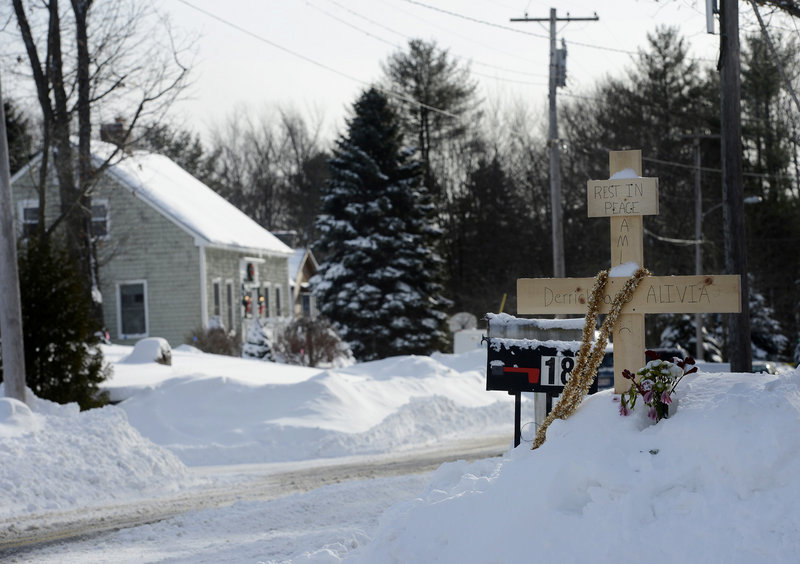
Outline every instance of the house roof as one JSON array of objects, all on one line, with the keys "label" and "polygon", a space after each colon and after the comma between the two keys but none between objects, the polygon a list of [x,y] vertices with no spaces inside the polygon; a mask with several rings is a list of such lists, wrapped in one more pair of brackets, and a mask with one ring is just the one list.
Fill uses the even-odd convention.
[{"label": "house roof", "polygon": [[289,274],[291,282],[294,283],[297,279],[301,270],[305,263],[306,255],[307,255],[315,270],[318,266],[315,258],[310,250],[306,248],[298,248],[293,249],[293,253],[289,258]]},{"label": "house roof", "polygon": [[[134,151],[108,168],[108,173],[134,193],[193,236],[197,245],[240,250],[246,252],[289,255],[293,250],[241,211],[167,157],[144,151]],[[98,141],[92,141],[93,153],[102,154],[108,145]]]}]

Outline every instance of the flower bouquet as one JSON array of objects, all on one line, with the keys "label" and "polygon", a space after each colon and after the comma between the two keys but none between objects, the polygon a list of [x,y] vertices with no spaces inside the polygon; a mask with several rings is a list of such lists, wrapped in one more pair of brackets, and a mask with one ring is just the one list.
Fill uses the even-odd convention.
[{"label": "flower bouquet", "polygon": [[680,380],[686,375],[696,372],[695,360],[691,357],[683,359],[674,357],[672,362],[661,360],[655,352],[648,350],[646,354],[649,361],[646,366],[634,374],[627,369],[621,374],[632,382],[630,390],[620,396],[620,415],[628,416],[634,408],[638,397],[641,396],[642,400],[649,408],[648,417],[656,422],[668,417],[670,404],[672,404],[672,394]]}]

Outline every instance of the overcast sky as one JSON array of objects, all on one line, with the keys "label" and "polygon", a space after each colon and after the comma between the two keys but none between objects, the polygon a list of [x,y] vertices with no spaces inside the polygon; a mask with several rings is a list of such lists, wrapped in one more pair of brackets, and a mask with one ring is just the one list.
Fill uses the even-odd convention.
[{"label": "overcast sky", "polygon": [[[691,45],[691,55],[714,66],[718,56],[719,36],[706,33],[705,0],[564,0],[545,2],[541,0],[225,0],[151,0],[179,35],[197,37],[191,75],[193,83],[175,109],[180,124],[205,135],[209,129],[224,122],[237,108],[253,114],[281,107],[297,109],[307,118],[324,120],[326,134],[331,137],[340,131],[347,111],[363,90],[382,76],[381,65],[393,53],[407,49],[408,40],[416,38],[434,42],[462,64],[469,65],[485,100],[507,102],[524,99],[535,111],[546,112],[549,53],[549,22],[510,22],[515,17],[548,18],[551,7],[557,8],[558,18],[599,16],[599,21],[558,22],[557,29],[558,44],[564,38],[567,46],[567,87],[559,89],[560,99],[591,94],[592,85],[605,76],[622,77],[633,65],[636,51],[646,45],[646,37],[659,25],[677,25]],[[757,31],[749,2],[740,1],[743,34]],[[36,102],[32,91],[24,93],[12,82],[8,93],[23,101]],[[17,65],[15,54],[1,59],[8,77]],[[14,24],[2,28],[7,34],[19,35]],[[795,35],[799,32],[793,23],[783,25]]]},{"label": "overcast sky", "polygon": [[598,22],[561,22],[557,25],[559,44],[562,37],[567,43],[567,87],[559,90],[559,95],[584,94],[599,77],[620,74],[632,65],[632,55],[646,43],[646,35],[661,24],[678,26],[691,42],[693,56],[716,62],[719,36],[706,33],[705,3],[701,0],[611,0],[604,2],[581,0],[546,2],[539,0],[256,0],[163,0],[162,9],[167,9],[177,30],[199,33],[193,87],[179,109],[200,129],[223,120],[237,105],[257,110],[287,104],[307,114],[321,113],[331,129],[339,126],[345,113],[361,91],[381,76],[381,64],[390,54],[404,48],[411,37],[432,40],[462,62],[469,63],[485,98],[527,98],[536,108],[546,109],[549,44],[549,23],[511,23],[510,17],[549,17],[550,7],[556,7],[558,17],[600,17]]}]

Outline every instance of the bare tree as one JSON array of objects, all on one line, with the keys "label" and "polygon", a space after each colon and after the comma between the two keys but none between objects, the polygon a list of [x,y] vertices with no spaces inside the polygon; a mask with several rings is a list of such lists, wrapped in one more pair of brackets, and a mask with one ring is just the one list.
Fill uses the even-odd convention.
[{"label": "bare tree", "polygon": [[[106,153],[104,163],[93,163],[91,144],[92,122],[104,122],[114,115],[125,125],[120,138],[126,139],[141,118],[149,114],[164,112],[186,84],[188,66],[179,60],[188,49],[178,47],[164,18],[138,3],[129,0],[95,3],[91,0],[70,0],[71,10],[62,8],[57,0],[24,4],[22,0],[12,0],[14,12],[42,116],[42,156],[38,173],[40,210],[45,210],[46,196],[45,186],[51,153],[59,188],[61,214],[50,226],[39,221],[39,237],[49,237],[57,227],[63,226],[70,251],[86,280],[86,292],[90,297],[97,284],[91,229],[90,194],[97,175],[115,158],[119,158],[119,148]],[[76,127],[78,140],[76,154],[71,137]],[[157,32],[159,22],[164,24],[163,33]],[[94,314],[101,318],[100,304]]]},{"label": "bare tree", "polygon": [[230,116],[225,124],[214,132],[211,151],[216,165],[210,183],[220,194],[267,229],[297,231],[304,243],[309,240],[318,204],[320,186],[327,176],[327,156],[321,147],[321,120],[313,121],[311,126],[296,110],[283,108],[262,114],[252,120],[241,107]]}]

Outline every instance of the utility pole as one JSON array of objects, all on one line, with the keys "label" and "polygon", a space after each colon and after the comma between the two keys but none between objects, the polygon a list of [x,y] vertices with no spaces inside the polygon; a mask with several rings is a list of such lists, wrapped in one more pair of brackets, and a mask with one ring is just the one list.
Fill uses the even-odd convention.
[{"label": "utility pole", "polygon": [[727,352],[733,372],[752,372],[752,357],[749,306],[749,286],[746,255],[745,238],[743,174],[741,133],[740,68],[740,57],[738,0],[720,0],[720,56],[719,60],[721,119],[721,145],[725,255],[726,273],[741,275],[741,314],[728,314]]},{"label": "utility pole", "polygon": [[[698,275],[702,274],[702,240],[703,236],[702,225],[703,216],[702,207],[701,161],[700,142],[700,136],[694,136],[695,162],[695,274]],[[695,313],[696,346],[695,355],[695,359],[699,361],[704,361],[703,324],[702,313]]]},{"label": "utility pole", "polygon": [[[6,396],[25,402],[25,372],[21,304],[16,248],[16,239],[13,227],[12,198],[10,181],[9,156],[4,108],[0,102],[0,339],[2,343],[2,354],[3,376]],[[0,88],[0,100],[2,100],[2,88]]]},{"label": "utility pole", "polygon": [[[700,143],[701,139],[720,139],[720,135],[710,134],[701,134],[696,132],[690,135],[685,135],[681,138],[692,138],[695,154],[695,172],[694,176],[695,198],[694,206],[695,232],[694,244],[695,248],[695,275],[701,275],[703,270],[702,261],[702,252],[703,236],[702,223],[705,215],[702,204],[702,186],[701,182],[702,166]],[[694,359],[701,361],[704,359],[703,314],[695,313],[696,344]]]},{"label": "utility pole", "polygon": [[562,49],[556,50],[556,22],[585,21],[599,21],[596,12],[593,17],[578,18],[569,16],[563,17],[557,17],[556,8],[551,8],[549,18],[530,18],[526,16],[522,18],[510,18],[511,22],[549,22],[550,35],[549,80],[549,136],[548,143],[550,150],[550,160],[549,165],[552,230],[553,265],[554,277],[559,278],[565,277],[565,266],[563,232],[563,209],[561,191],[560,156],[557,120],[557,86],[566,86],[566,47],[562,39]]}]

